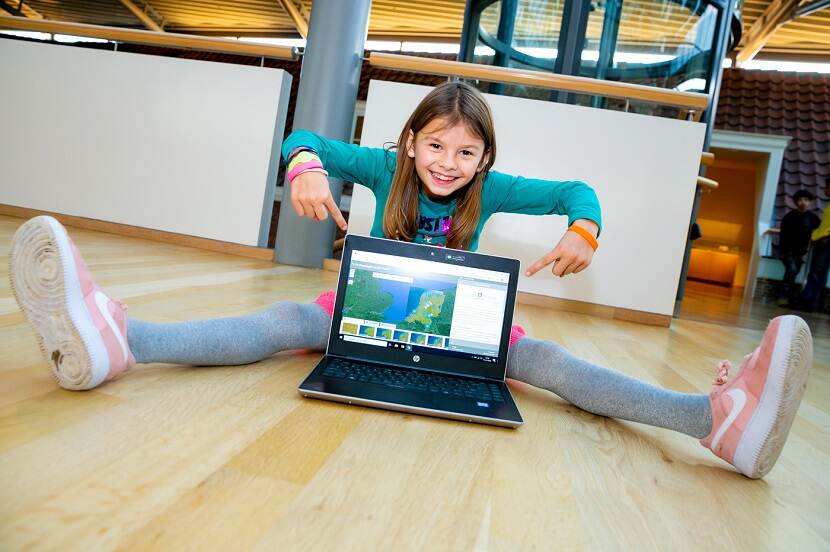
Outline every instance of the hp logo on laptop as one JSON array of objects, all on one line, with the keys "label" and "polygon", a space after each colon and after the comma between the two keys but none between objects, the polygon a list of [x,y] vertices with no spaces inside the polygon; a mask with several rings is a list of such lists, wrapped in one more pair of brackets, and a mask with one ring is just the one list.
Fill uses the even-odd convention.
[{"label": "hp logo on laptop", "polygon": [[418,355],[414,355],[413,357],[413,361],[417,363],[418,362],[420,361],[420,356]]}]

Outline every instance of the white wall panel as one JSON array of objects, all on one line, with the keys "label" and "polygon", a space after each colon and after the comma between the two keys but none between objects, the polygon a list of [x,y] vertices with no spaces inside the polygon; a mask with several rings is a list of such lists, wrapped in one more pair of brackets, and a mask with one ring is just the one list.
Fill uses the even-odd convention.
[{"label": "white wall panel", "polygon": [[[594,187],[602,206],[603,224],[600,247],[591,266],[582,273],[562,279],[553,277],[548,271],[520,280],[520,291],[666,315],[672,314],[687,234],[705,129],[703,124],[642,115],[509,97],[487,95],[495,117],[498,152],[495,169],[507,173],[551,180],[582,180]],[[566,218],[557,216],[536,217],[512,214],[497,214],[487,223],[478,251],[519,258],[525,268],[552,249],[566,229]],[[362,135],[362,145],[378,147],[396,140],[408,116],[431,88],[421,86],[377,81],[371,83]],[[374,212],[374,198],[368,189],[357,185],[350,209],[350,232],[369,233]]]},{"label": "white wall panel", "polygon": [[0,203],[92,218],[249,245],[265,245],[270,219],[291,76],[281,70],[0,39]]}]

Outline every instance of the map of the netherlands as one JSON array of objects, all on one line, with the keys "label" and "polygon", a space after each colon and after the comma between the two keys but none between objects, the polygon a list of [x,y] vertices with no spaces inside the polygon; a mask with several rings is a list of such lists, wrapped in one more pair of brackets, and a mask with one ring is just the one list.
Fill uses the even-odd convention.
[{"label": "map of the netherlands", "polygon": [[403,329],[449,336],[455,298],[455,288],[451,287],[442,291],[434,290],[425,290],[413,288],[414,293],[410,292],[410,297],[417,296],[418,303],[410,313],[397,327]]}]

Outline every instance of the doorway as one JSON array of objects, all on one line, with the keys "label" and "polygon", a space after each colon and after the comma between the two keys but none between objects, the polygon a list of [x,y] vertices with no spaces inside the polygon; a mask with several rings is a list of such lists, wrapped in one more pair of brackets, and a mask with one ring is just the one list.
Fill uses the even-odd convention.
[{"label": "doorway", "polygon": [[766,271],[767,267],[780,262],[772,257],[771,241],[776,229],[772,227],[773,213],[783,155],[790,137],[763,135],[726,131],[714,131],[709,149],[715,154],[715,163],[707,169],[706,177],[718,182],[720,186],[702,197],[697,221],[701,227],[702,237],[693,243],[683,299],[676,314],[680,317],[750,327],[764,327],[776,307],[753,302],[759,274]]}]

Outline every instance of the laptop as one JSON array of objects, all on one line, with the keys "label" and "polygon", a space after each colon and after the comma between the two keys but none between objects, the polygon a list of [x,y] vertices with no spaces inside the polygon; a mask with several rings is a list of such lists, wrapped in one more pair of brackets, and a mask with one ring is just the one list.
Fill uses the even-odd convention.
[{"label": "laptop", "polygon": [[303,396],[365,406],[516,428],[524,422],[505,382],[508,347],[520,266],[518,260],[418,244],[348,234],[345,240],[330,334],[325,355],[299,387]]}]

